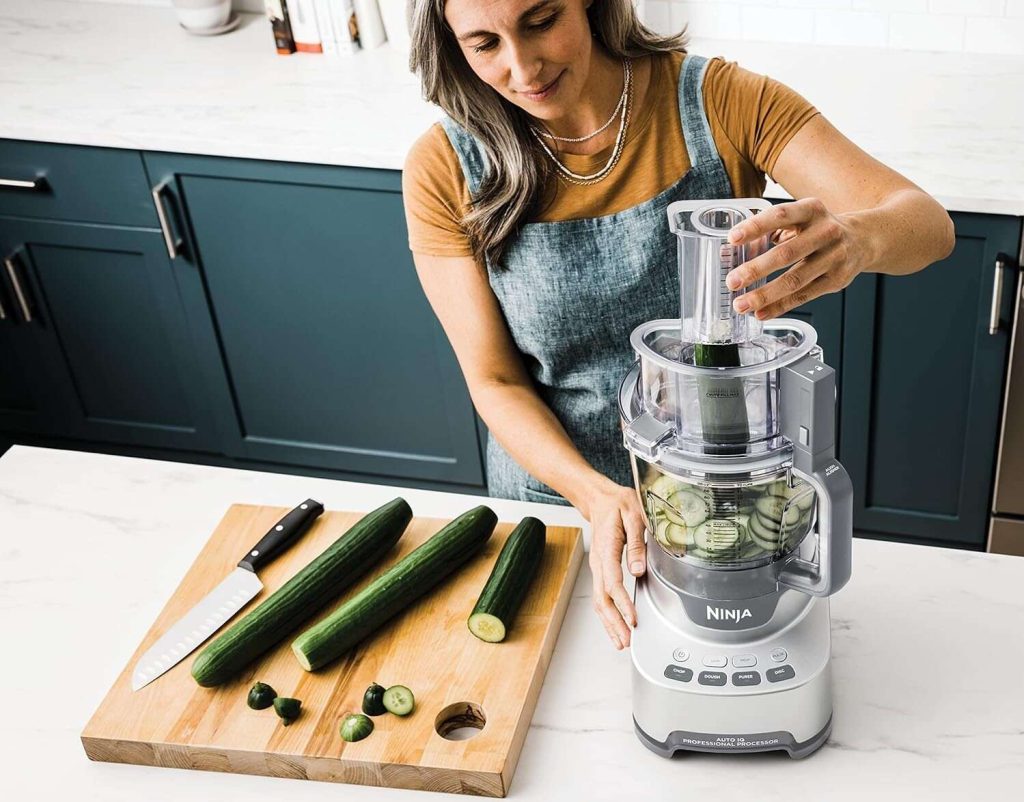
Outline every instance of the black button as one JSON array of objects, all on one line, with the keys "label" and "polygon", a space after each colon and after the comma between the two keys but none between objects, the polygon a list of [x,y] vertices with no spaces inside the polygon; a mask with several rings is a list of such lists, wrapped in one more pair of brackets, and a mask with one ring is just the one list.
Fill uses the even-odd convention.
[{"label": "black button", "polygon": [[756,671],[733,672],[732,679],[733,684],[737,686],[752,686],[759,685],[761,681],[760,674]]},{"label": "black button", "polygon": [[702,671],[699,676],[698,679],[699,684],[714,686],[724,686],[727,680],[727,676],[725,672],[711,671]]},{"label": "black button", "polygon": [[795,671],[791,665],[786,665],[779,667],[770,669],[766,672],[766,676],[769,682],[777,682],[794,678],[795,676]]},{"label": "black button", "polygon": [[687,682],[691,680],[693,673],[691,669],[685,667],[669,664],[666,668],[664,674],[668,678],[682,682]]}]

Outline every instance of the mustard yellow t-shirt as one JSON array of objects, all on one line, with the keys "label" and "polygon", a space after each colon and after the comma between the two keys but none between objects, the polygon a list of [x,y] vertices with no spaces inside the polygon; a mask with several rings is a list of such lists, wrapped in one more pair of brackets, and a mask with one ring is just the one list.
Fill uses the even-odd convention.
[{"label": "mustard yellow t-shirt", "polygon": [[[628,129],[620,161],[611,174],[599,183],[582,187],[553,175],[544,195],[551,201],[528,222],[550,222],[610,215],[648,200],[678,181],[690,167],[682,132],[678,104],[678,83],[683,52],[652,55],[650,83],[643,106]],[[703,82],[704,103],[712,135],[736,197],[761,197],[778,157],[795,133],[819,112],[801,96],[779,82],[717,58],[710,61]],[[419,138],[408,153],[403,172],[403,191],[410,248],[415,253],[443,256],[472,256],[469,240],[460,222],[471,201],[462,168],[441,124],[436,123]],[[612,146],[592,155],[559,154],[559,159],[573,172],[586,175],[602,168],[611,154]]]}]

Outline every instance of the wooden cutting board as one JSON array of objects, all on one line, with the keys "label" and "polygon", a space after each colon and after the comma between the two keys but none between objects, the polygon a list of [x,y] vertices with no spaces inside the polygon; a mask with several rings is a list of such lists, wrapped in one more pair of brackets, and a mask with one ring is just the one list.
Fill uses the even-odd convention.
[{"label": "wooden cutting board", "polygon": [[[302,670],[290,650],[290,636],[234,682],[213,689],[199,687],[190,676],[191,664],[202,648],[138,692],[130,690],[133,665],[153,642],[232,570],[241,557],[288,509],[233,504],[80,736],[89,759],[503,797],[508,791],[583,555],[580,529],[548,526],[544,562],[504,643],[486,644],[471,635],[465,622],[507,536],[517,522],[499,523],[483,552],[348,655],[314,674]],[[231,621],[248,612],[338,538],[361,517],[361,513],[325,512],[308,532],[260,573],[265,590]],[[361,742],[345,743],[338,729],[345,712],[359,712],[364,691],[373,681],[385,686],[402,683],[414,691],[417,707],[407,718],[388,714],[374,718],[375,731]],[[254,711],[245,704],[248,690],[256,680],[270,684],[281,695],[302,700],[302,715],[286,728],[271,709]],[[439,530],[448,520],[415,517],[391,555],[344,599]],[[456,725],[482,721],[484,725],[468,740],[451,740],[438,733]],[[331,605],[306,626],[327,615],[337,605]]]}]

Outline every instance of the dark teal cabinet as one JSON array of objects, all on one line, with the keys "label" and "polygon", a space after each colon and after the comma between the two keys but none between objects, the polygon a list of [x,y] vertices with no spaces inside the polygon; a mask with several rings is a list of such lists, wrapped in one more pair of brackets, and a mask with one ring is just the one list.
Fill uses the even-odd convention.
[{"label": "dark teal cabinet", "polygon": [[[862,275],[845,292],[841,431],[843,463],[852,477],[855,494],[854,521],[856,530],[900,537],[978,546],[984,545],[992,491],[999,416],[1009,339],[1007,324],[991,335],[989,331],[997,253],[1018,254],[1022,225],[1017,219],[984,215],[954,215],[957,232],[955,251],[947,259],[911,276]],[[1012,314],[1012,290],[1003,293],[1000,315],[1007,322]],[[1016,286],[1013,277],[1007,277],[1006,287]]]},{"label": "dark teal cabinet", "polygon": [[420,288],[407,244],[399,174],[388,171],[147,154],[145,160],[152,185],[166,184],[162,199],[172,238],[182,241],[176,274],[203,365],[204,389],[217,410],[227,453],[236,458],[319,467],[375,475],[482,485],[483,478],[478,437],[471,402],[454,355]]},{"label": "dark teal cabinet", "polygon": [[162,239],[158,231],[0,217],[0,244],[7,287],[0,338],[5,356],[0,374],[0,412],[5,428],[94,440],[202,451],[218,449],[207,401],[198,377],[186,319]]}]

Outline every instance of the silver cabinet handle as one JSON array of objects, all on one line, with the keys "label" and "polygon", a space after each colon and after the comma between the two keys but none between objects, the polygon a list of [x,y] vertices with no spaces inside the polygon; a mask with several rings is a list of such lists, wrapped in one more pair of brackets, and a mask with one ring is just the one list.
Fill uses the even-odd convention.
[{"label": "silver cabinet handle", "polygon": [[152,196],[169,258],[173,260],[180,254],[182,245],[181,239],[175,237],[171,230],[162,199],[163,192],[172,179],[166,179],[152,189]]},{"label": "silver cabinet handle", "polygon": [[42,176],[38,176],[32,179],[17,179],[0,177],[0,188],[28,191],[42,191],[46,186],[46,179]]},{"label": "silver cabinet handle", "polygon": [[4,306],[2,300],[0,300],[0,322],[7,320],[7,314]]},{"label": "silver cabinet handle", "polygon": [[4,263],[7,273],[15,292],[16,298],[21,309],[23,317],[25,323],[31,323],[33,319],[27,300],[17,276],[17,272],[12,257],[8,257],[4,259]]},{"label": "silver cabinet handle", "polygon": [[1000,329],[1000,311],[1002,303],[1003,279],[1003,275],[1010,259],[1005,253],[999,252],[996,257],[992,299],[990,311],[989,330],[989,335],[996,335]]}]

